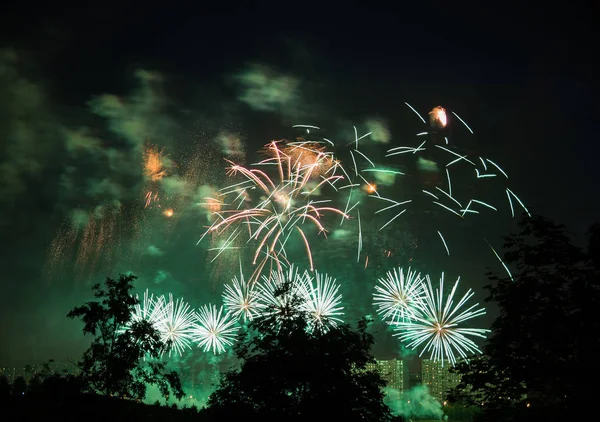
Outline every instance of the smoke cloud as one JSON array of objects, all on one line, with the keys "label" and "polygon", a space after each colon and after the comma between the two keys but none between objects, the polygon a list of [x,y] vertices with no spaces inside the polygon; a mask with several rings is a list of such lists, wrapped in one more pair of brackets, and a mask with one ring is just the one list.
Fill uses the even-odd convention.
[{"label": "smoke cloud", "polygon": [[386,396],[384,400],[391,409],[394,415],[402,416],[406,419],[419,418],[424,418],[440,420],[443,416],[442,405],[436,399],[431,396],[427,387],[422,385],[418,385],[406,391],[401,392],[395,389],[389,388],[384,389]]}]

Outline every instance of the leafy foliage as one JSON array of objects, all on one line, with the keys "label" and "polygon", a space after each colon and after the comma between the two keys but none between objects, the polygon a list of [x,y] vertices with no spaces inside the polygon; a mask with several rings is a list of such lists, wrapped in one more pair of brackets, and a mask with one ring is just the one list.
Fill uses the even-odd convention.
[{"label": "leafy foliage", "polygon": [[104,284],[104,288],[97,284],[93,286],[95,300],[73,309],[67,316],[81,319],[84,324],[83,333],[93,335],[95,339],[78,364],[80,369],[85,391],[120,397],[126,397],[141,400],[145,398],[147,384],[155,384],[166,399],[172,392],[179,400],[184,394],[177,372],[166,372],[164,363],[157,360],[168,345],[162,342],[158,330],[147,320],[132,321],[132,311],[139,300],[130,294],[133,287],[134,275],[120,275],[118,280],[107,278]]},{"label": "leafy foliage", "polygon": [[301,308],[302,299],[294,295],[290,285],[285,283],[278,295],[285,298],[278,309],[272,309],[270,317],[254,320],[246,331],[241,334],[234,351],[242,363],[240,368],[231,370],[223,375],[219,385],[208,401],[207,413],[212,419],[231,420],[235,418],[277,420],[324,420],[333,416],[336,420],[386,421],[390,419],[390,409],[384,404],[382,388],[386,385],[378,373],[366,369],[367,364],[374,361],[369,352],[374,338],[366,332],[367,320],[360,320],[356,332],[347,325],[343,325],[325,332],[319,331],[311,332],[308,325],[309,317]]},{"label": "leafy foliage", "polygon": [[483,356],[457,366],[456,370],[464,376],[458,389],[467,389],[471,392],[464,398],[484,408],[484,417],[488,420],[518,420],[564,415],[579,411],[590,400],[588,388],[580,386],[582,370],[591,370],[597,367],[595,351],[599,350],[598,321],[593,312],[599,307],[600,290],[598,269],[591,266],[591,256],[572,244],[564,226],[556,224],[547,219],[538,216],[522,220],[519,233],[506,238],[505,262],[517,269],[513,281],[490,274],[491,285],[486,286],[491,293],[487,300],[497,303],[501,313],[492,326],[493,335],[486,344]]}]

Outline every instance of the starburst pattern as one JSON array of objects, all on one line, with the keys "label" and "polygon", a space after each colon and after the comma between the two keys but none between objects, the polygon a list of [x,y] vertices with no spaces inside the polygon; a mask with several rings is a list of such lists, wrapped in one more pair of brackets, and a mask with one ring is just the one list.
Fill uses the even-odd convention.
[{"label": "starburst pattern", "polygon": [[240,266],[240,275],[238,279],[237,275],[233,277],[231,285],[226,285],[223,297],[224,305],[231,314],[233,318],[238,319],[243,318],[244,321],[251,320],[259,315],[261,306],[258,300],[258,292],[255,288],[256,283],[246,281]]},{"label": "starburst pattern", "polygon": [[288,316],[288,312],[297,305],[301,306],[306,297],[306,293],[310,288],[309,274],[305,271],[301,273],[293,264],[286,270],[272,270],[269,275],[262,275],[262,281],[257,284],[258,298],[261,308],[261,317],[273,317],[280,322]]},{"label": "starburst pattern", "polygon": [[339,286],[336,284],[335,279],[325,274],[317,272],[314,278],[308,277],[303,285],[306,289],[304,293],[305,302],[302,308],[309,314],[309,328],[313,331],[327,332],[331,327],[336,328],[338,323],[344,322],[338,317],[343,314],[340,304],[343,295],[338,294]]},{"label": "starburst pattern", "polygon": [[164,321],[167,315],[166,303],[165,302],[164,297],[156,297],[152,294],[150,294],[148,288],[144,293],[143,300],[140,300],[139,295],[135,294],[139,302],[134,306],[129,323],[120,328],[119,332],[122,333],[131,327],[134,323],[145,320],[149,321],[153,327],[158,328]]},{"label": "starburst pattern", "polygon": [[423,298],[417,302],[416,311],[412,316],[410,321],[399,322],[395,324],[399,332],[394,334],[399,337],[400,341],[407,342],[407,347],[414,349],[425,343],[420,355],[430,352],[430,359],[436,361],[441,360],[443,365],[445,360],[449,361],[452,365],[456,365],[456,353],[464,359],[468,359],[468,353],[481,353],[480,349],[468,336],[485,338],[485,333],[491,331],[486,329],[460,327],[460,324],[486,313],[484,308],[477,309],[478,303],[467,308],[462,309],[474,294],[470,288],[455,305],[454,296],[459,284],[460,276],[456,281],[448,297],[444,300],[444,276],[442,272],[439,288],[434,291],[429,276],[426,276]]},{"label": "starburst pattern", "polygon": [[168,349],[169,357],[173,351],[181,356],[185,349],[191,349],[192,331],[195,320],[195,314],[188,303],[184,302],[182,298],[175,301],[173,299],[173,295],[169,293],[169,299],[166,303],[166,315],[157,326],[161,335],[161,339],[166,343],[171,345]]},{"label": "starburst pattern", "polygon": [[[200,240],[208,233],[219,234],[228,232],[227,241],[217,248],[217,257],[230,246],[235,239],[244,233],[249,233],[249,241],[255,241],[257,245],[254,254],[253,265],[258,263],[261,270],[269,259],[286,260],[286,244],[293,233],[304,243],[311,269],[313,268],[312,254],[306,231],[308,227],[316,228],[319,234],[327,232],[322,220],[323,215],[331,213],[340,215],[344,218],[348,218],[347,214],[331,205],[331,199],[316,200],[315,196],[327,185],[336,190],[335,183],[345,178],[341,175],[335,175],[339,165],[330,154],[308,143],[282,147],[274,141],[266,146],[265,153],[270,157],[247,168],[230,161],[228,176],[240,175],[244,180],[220,190],[220,196],[227,199],[236,208],[223,210],[215,213],[216,220],[208,229]],[[276,176],[270,175],[268,169],[276,168]],[[240,230],[240,225],[244,225],[247,230]],[[259,263],[258,259],[261,256],[265,256]]]},{"label": "starburst pattern", "polygon": [[414,313],[416,304],[420,301],[424,293],[423,284],[423,279],[420,274],[408,268],[405,275],[403,268],[399,268],[387,272],[386,277],[378,280],[379,284],[375,286],[374,303],[380,316],[391,324],[402,321],[410,320]]},{"label": "starburst pattern", "polygon": [[203,347],[205,352],[211,350],[215,354],[221,353],[225,351],[225,346],[232,346],[238,327],[235,326],[236,321],[229,312],[224,312],[223,305],[217,310],[217,305],[203,305],[196,314],[196,323],[193,329],[193,337],[195,342],[197,342],[198,347]]}]

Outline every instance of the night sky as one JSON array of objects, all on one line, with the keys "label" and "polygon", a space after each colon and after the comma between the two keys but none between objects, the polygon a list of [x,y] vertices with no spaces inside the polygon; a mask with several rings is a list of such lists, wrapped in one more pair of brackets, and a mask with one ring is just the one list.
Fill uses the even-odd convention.
[{"label": "night sky", "polygon": [[[440,1],[420,7],[402,3],[356,7],[348,3],[328,9],[317,3],[254,3],[149,7],[140,2],[121,2],[120,9],[99,5],[83,8],[17,6],[2,15],[0,50],[0,226],[3,248],[0,305],[0,366],[11,366],[49,359],[76,358],[84,346],[79,324],[64,318],[69,309],[89,298],[90,284],[128,270],[140,275],[140,289],[155,288],[157,292],[183,296],[196,306],[209,301],[217,302],[234,260],[211,264],[204,246],[195,246],[207,217],[203,214],[187,215],[167,228],[159,214],[146,217],[153,229],[143,238],[162,252],[134,261],[122,256],[82,274],[72,259],[48,272],[48,250],[64,221],[72,221],[74,210],[92,210],[117,198],[124,207],[140,200],[143,177],[139,163],[133,162],[139,143],[150,139],[179,164],[201,147],[207,151],[197,177],[205,178],[200,185],[222,185],[225,163],[217,151],[219,134],[230,133],[241,138],[250,163],[257,149],[271,140],[298,136],[293,124],[312,124],[323,128],[329,136],[353,138],[352,126],[374,118],[384,122],[392,138],[381,150],[407,143],[406,137],[423,129],[405,101],[424,114],[439,105],[456,112],[475,130],[472,136],[454,119],[451,139],[463,151],[492,158],[510,175],[511,187],[531,210],[566,224],[583,245],[585,230],[598,219],[597,122],[597,63],[592,6],[566,9],[548,5],[527,9],[504,2],[475,7]],[[418,239],[422,271],[450,271],[453,279],[460,274],[476,292],[477,300],[483,303],[486,267],[501,271],[492,254],[468,243],[479,234],[480,226],[451,227],[444,230],[463,238],[451,260],[418,231],[430,218],[425,214],[399,224],[389,233],[399,248]],[[317,258],[341,283],[350,320],[372,312],[369,304],[354,300],[370,292],[374,281],[396,265],[408,266],[410,250],[394,261],[359,274],[355,245],[338,251],[317,243],[334,255]],[[263,72],[273,78],[286,76],[284,87],[295,87],[287,100],[279,98],[245,101],[243,80],[251,72]],[[484,227],[499,249],[502,238],[517,226],[505,211],[502,218],[486,220]],[[376,353],[382,356],[398,356],[398,342],[380,325]],[[74,133],[89,135],[100,142],[93,148],[78,142]],[[109,107],[98,98],[106,93],[120,99]],[[106,179],[119,188],[97,187]],[[494,310],[480,322],[489,325]],[[138,104],[127,110],[116,104]],[[198,355],[182,362],[206,359]]]}]

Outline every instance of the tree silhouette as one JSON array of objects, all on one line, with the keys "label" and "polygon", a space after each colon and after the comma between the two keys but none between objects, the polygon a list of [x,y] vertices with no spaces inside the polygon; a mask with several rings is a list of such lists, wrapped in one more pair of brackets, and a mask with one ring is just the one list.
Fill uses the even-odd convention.
[{"label": "tree silhouette", "polygon": [[26,392],[29,398],[39,402],[49,402],[56,403],[62,400],[71,399],[75,400],[81,394],[82,386],[82,379],[76,375],[70,374],[65,369],[61,372],[52,370],[50,366],[54,362],[51,358],[49,361],[42,364],[41,367],[32,365],[27,365],[24,370],[30,374]]},{"label": "tree silhouette", "polygon": [[92,287],[98,300],[89,302],[69,312],[68,317],[81,319],[84,324],[83,333],[93,335],[95,339],[78,364],[86,391],[106,395],[131,398],[141,400],[145,398],[147,384],[155,384],[166,399],[172,392],[178,400],[184,395],[178,373],[165,371],[165,363],[157,360],[168,345],[162,342],[159,333],[149,320],[132,321],[132,316],[135,305],[139,303],[138,299],[130,294],[133,287],[133,282],[137,277],[133,275],[120,275],[118,280],[106,278],[103,289],[98,283]]},{"label": "tree silhouette", "polygon": [[15,398],[19,398],[25,395],[25,394],[27,390],[27,383],[24,377],[22,376],[18,376],[13,380],[11,391],[12,389],[12,396]]},{"label": "tree silhouette", "polygon": [[[10,392],[11,386],[6,377],[0,376],[0,403],[1,415],[8,421],[12,415],[14,420],[58,420],[65,421],[85,419],[87,421],[100,421],[104,422],[112,420],[143,421],[147,422],[160,421],[201,421],[197,409],[188,407],[178,408],[174,405],[149,405],[136,400],[123,400],[119,398],[102,395],[82,393],[81,377],[66,372],[62,373],[50,370],[47,364],[39,370],[33,365],[29,367],[36,370],[26,383],[23,377],[15,378],[14,385],[15,391],[20,392],[11,397]],[[8,388],[7,392],[8,396],[2,394],[2,388]]]},{"label": "tree silhouette", "polygon": [[588,232],[589,237],[588,240],[588,253],[592,262],[596,269],[600,270],[600,223],[594,223],[590,228]]},{"label": "tree silhouette", "polygon": [[360,320],[356,332],[347,324],[326,331],[318,330],[311,332],[308,328],[308,314],[301,309],[302,300],[294,293],[288,280],[276,294],[282,306],[270,309],[272,316],[253,320],[249,325],[248,329],[241,333],[235,348],[236,355],[242,363],[240,369],[233,369],[223,375],[217,389],[209,398],[206,411],[211,420],[231,420],[235,418],[273,420],[324,420],[333,417],[337,420],[385,421],[390,419],[390,410],[384,403],[382,389],[385,385],[379,373],[367,370],[365,365],[375,361],[369,352],[374,338],[366,332],[367,320]]},{"label": "tree silhouette", "polygon": [[500,307],[500,315],[492,325],[492,335],[484,348],[484,355],[457,366],[456,370],[463,375],[459,390],[471,390],[467,398],[484,409],[482,415],[485,420],[556,420],[571,413],[578,413],[589,405],[591,390],[581,385],[582,371],[593,371],[597,374],[597,353],[599,349],[598,322],[595,312],[599,305],[600,291],[598,271],[591,264],[590,256],[572,243],[564,227],[542,217],[536,216],[522,220],[519,233],[506,238],[505,262],[515,268],[514,281],[491,274],[490,297],[486,300],[495,302]]},{"label": "tree silhouette", "polygon": [[8,401],[11,395],[11,385],[5,375],[0,375],[0,402],[3,402]]}]

